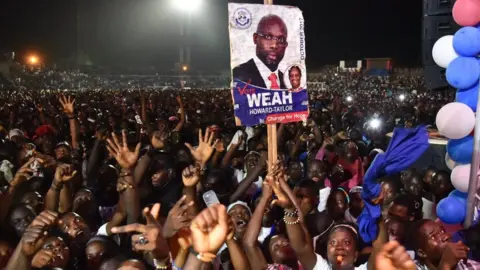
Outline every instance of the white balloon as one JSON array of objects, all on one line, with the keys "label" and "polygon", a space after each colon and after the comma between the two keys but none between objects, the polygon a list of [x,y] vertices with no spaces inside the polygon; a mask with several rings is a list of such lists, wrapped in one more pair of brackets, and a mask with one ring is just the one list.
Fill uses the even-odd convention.
[{"label": "white balloon", "polygon": [[468,192],[469,182],[470,172],[471,166],[470,164],[467,164],[463,165],[459,165],[455,167],[452,171],[451,176],[451,181],[453,186],[457,189],[462,192]]},{"label": "white balloon", "polygon": [[453,170],[456,165],[457,165],[456,162],[449,157],[448,153],[446,153],[445,158],[445,162],[447,166],[450,170]]},{"label": "white balloon", "polygon": [[443,68],[447,68],[451,61],[452,61],[459,56],[458,55],[455,51],[453,47],[453,35],[446,35],[437,40],[433,47],[432,52],[432,56],[435,63],[439,66]]},{"label": "white balloon", "polygon": [[447,104],[440,109],[436,116],[436,123],[439,133],[450,139],[460,139],[465,137],[471,133],[475,126],[475,115],[471,108],[466,105],[462,103],[456,102],[451,103]]}]

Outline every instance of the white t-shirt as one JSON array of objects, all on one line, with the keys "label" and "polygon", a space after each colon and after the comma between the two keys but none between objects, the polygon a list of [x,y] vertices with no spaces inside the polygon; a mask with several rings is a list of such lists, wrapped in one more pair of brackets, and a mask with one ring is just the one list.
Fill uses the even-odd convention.
[{"label": "white t-shirt", "polygon": [[[313,270],[327,270],[332,269],[332,267],[330,263],[321,256],[318,254],[316,254],[317,260]],[[367,263],[363,264],[358,267],[355,267],[355,270],[367,270]]]}]

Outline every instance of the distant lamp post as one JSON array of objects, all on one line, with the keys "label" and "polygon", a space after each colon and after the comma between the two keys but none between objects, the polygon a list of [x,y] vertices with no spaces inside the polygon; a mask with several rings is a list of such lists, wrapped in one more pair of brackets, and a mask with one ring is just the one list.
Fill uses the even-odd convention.
[{"label": "distant lamp post", "polygon": [[[191,60],[190,42],[189,37],[191,29],[191,18],[192,14],[198,10],[202,4],[203,0],[171,0],[172,7],[177,10],[180,21],[179,26],[179,32],[181,39],[179,43],[179,60],[178,64],[183,65],[189,65]],[[182,65],[182,70],[184,69]]]}]

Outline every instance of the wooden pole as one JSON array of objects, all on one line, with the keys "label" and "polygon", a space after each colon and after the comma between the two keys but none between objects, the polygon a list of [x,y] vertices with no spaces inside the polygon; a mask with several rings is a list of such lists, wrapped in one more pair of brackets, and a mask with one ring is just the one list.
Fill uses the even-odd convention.
[{"label": "wooden pole", "polygon": [[[274,165],[278,158],[277,151],[277,131],[276,124],[268,124],[267,126],[268,146],[268,171],[271,171]],[[273,5],[273,0],[264,0],[264,4],[267,5]]]}]

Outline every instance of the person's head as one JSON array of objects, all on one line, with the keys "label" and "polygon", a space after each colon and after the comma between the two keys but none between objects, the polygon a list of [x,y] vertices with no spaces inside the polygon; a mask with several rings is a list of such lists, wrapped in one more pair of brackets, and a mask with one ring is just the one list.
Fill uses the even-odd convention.
[{"label": "person's head", "polygon": [[383,204],[386,205],[390,205],[390,204],[397,195],[399,191],[398,185],[397,184],[394,179],[388,178],[386,178],[381,184],[383,196]]},{"label": "person's head", "polygon": [[423,214],[422,211],[423,202],[422,202],[421,198],[406,194],[401,194],[394,199],[388,210],[388,218],[395,219],[406,222],[411,222],[415,220],[421,219]]},{"label": "person's head", "polygon": [[340,221],[344,220],[345,214],[345,212],[348,208],[350,199],[347,192],[342,188],[338,188],[333,190],[332,190],[327,200],[327,210],[329,214],[334,220],[339,221]]},{"label": "person's head", "polygon": [[432,182],[433,178],[437,171],[435,168],[428,168],[425,172],[425,174],[423,178],[424,185],[428,186],[429,188]]},{"label": "person's head", "polygon": [[9,223],[15,231],[17,235],[17,236],[21,237],[26,228],[27,228],[34,219],[36,216],[34,209],[28,205],[24,204],[20,204],[13,207],[9,216]]},{"label": "person's head", "polygon": [[294,187],[293,192],[299,204],[302,211],[305,215],[309,214],[311,211],[315,209],[318,204],[318,190],[316,187],[316,183],[309,179],[305,179],[301,181]]},{"label": "person's head", "polygon": [[343,166],[339,164],[335,164],[332,168],[330,172],[330,176],[329,177],[332,187],[337,187],[349,179],[348,175],[348,171],[344,170]]},{"label": "person's head", "polygon": [[62,142],[58,144],[57,144],[54,150],[56,160],[61,162],[70,164],[72,161],[72,156],[71,149],[70,145],[66,142]]},{"label": "person's head", "polygon": [[260,153],[259,153],[255,151],[250,151],[245,157],[245,165],[246,171],[248,171],[254,168],[258,163],[260,159]]},{"label": "person's head", "polygon": [[328,261],[332,264],[332,269],[346,269],[353,268],[357,259],[358,255],[359,239],[358,231],[355,225],[350,223],[341,223],[334,226],[331,230],[328,237],[327,252],[327,257]]},{"label": "person's head", "polygon": [[447,233],[442,225],[432,220],[426,219],[422,219],[413,223],[409,235],[409,239],[412,243],[411,242],[412,246],[416,253],[416,257],[425,262],[430,261],[433,265],[437,265],[440,261],[444,251],[447,245],[451,240],[451,236]]},{"label": "person's head", "polygon": [[394,241],[393,240],[397,241],[402,244],[406,241],[407,226],[407,222],[401,221],[397,219],[387,219],[385,223],[390,241]]},{"label": "person's head", "polygon": [[307,173],[306,177],[311,180],[320,184],[321,185],[323,185],[325,180],[327,176],[328,171],[327,167],[325,163],[319,160],[314,160],[308,164]]},{"label": "person's head", "polygon": [[289,69],[288,73],[290,82],[293,89],[297,89],[301,87],[301,80],[302,74],[301,69],[297,66],[293,66]]},{"label": "person's head", "polygon": [[345,143],[343,151],[344,151],[345,159],[349,161],[349,162],[353,162],[359,157],[358,146],[353,142],[347,142],[349,143]]},{"label": "person's head", "polygon": [[234,176],[232,170],[227,169],[223,168],[218,168],[216,169],[212,169],[202,183],[204,191],[213,190],[216,194],[218,198],[222,203],[228,200],[229,195],[234,191],[235,185],[235,181]]},{"label": "person's head", "polygon": [[412,173],[411,175],[404,180],[404,188],[405,192],[411,195],[416,196],[420,196],[422,192],[423,188],[423,183],[421,175],[417,173]]},{"label": "person's head", "polygon": [[448,196],[448,195],[453,189],[453,187],[450,180],[450,174],[444,171],[438,171],[432,178],[431,190],[436,197],[437,202],[438,201]]},{"label": "person's head", "polygon": [[[45,251],[51,251],[54,255],[54,259],[50,261],[47,267],[52,268],[56,268],[65,269],[70,259],[70,251],[67,245],[64,240],[60,237],[56,236],[49,236],[45,241],[40,251],[44,250]],[[34,256],[33,260],[37,260]],[[38,251],[35,256],[38,256]]]},{"label": "person's head", "polygon": [[85,252],[88,266],[88,269],[98,269],[101,264],[103,260],[107,259],[113,256],[113,255],[118,248],[118,246],[111,238],[104,236],[96,236],[89,240],[85,248]]},{"label": "person's head", "polygon": [[299,161],[291,161],[289,165],[288,166],[288,170],[287,172],[289,177],[288,181],[290,186],[294,186],[302,179],[304,171],[303,168],[303,163],[302,163]]},{"label": "person's head", "polygon": [[243,202],[239,201],[236,202],[231,204],[230,204],[227,210],[228,215],[231,217],[233,225],[235,229],[235,235],[237,239],[242,239],[243,236],[246,231],[249,220],[250,222],[251,215],[251,211],[247,204]]},{"label": "person's head", "polygon": [[356,186],[351,189],[349,193],[350,201],[350,213],[353,217],[358,218],[358,217],[361,213],[364,207],[364,203],[363,199],[361,195],[363,190],[363,188],[359,186]]},{"label": "person's head", "polygon": [[38,214],[43,210],[44,202],[43,198],[41,194],[35,191],[29,191],[31,192],[26,192],[22,197],[20,202],[29,206],[33,209],[34,209],[37,214]]},{"label": "person's head", "polygon": [[154,156],[152,163],[150,167],[150,182],[154,189],[160,189],[170,182],[169,181],[173,179],[174,175],[174,167],[171,161],[171,157],[164,153],[161,153]]},{"label": "person's head", "polygon": [[295,253],[290,244],[286,236],[281,234],[275,234],[267,237],[264,241],[262,245],[263,249],[267,262],[271,263],[284,264],[291,263],[292,261],[297,262]]},{"label": "person's head", "polygon": [[86,244],[90,237],[91,232],[89,227],[83,218],[77,214],[73,212],[69,212],[60,217],[60,219],[63,222],[59,226],[60,230],[65,234],[67,234],[70,239],[74,242],[81,244]]},{"label": "person's head", "polygon": [[253,38],[254,43],[256,46],[256,56],[272,71],[277,70],[279,63],[283,60],[288,43],[287,41],[288,37],[288,33],[286,25],[280,17],[276,15],[267,15],[261,19],[258,25],[256,33],[254,33]]},{"label": "person's head", "polygon": [[118,269],[119,270],[135,269],[138,270],[146,270],[147,268],[143,261],[142,261],[135,259],[130,259],[121,263]]}]

